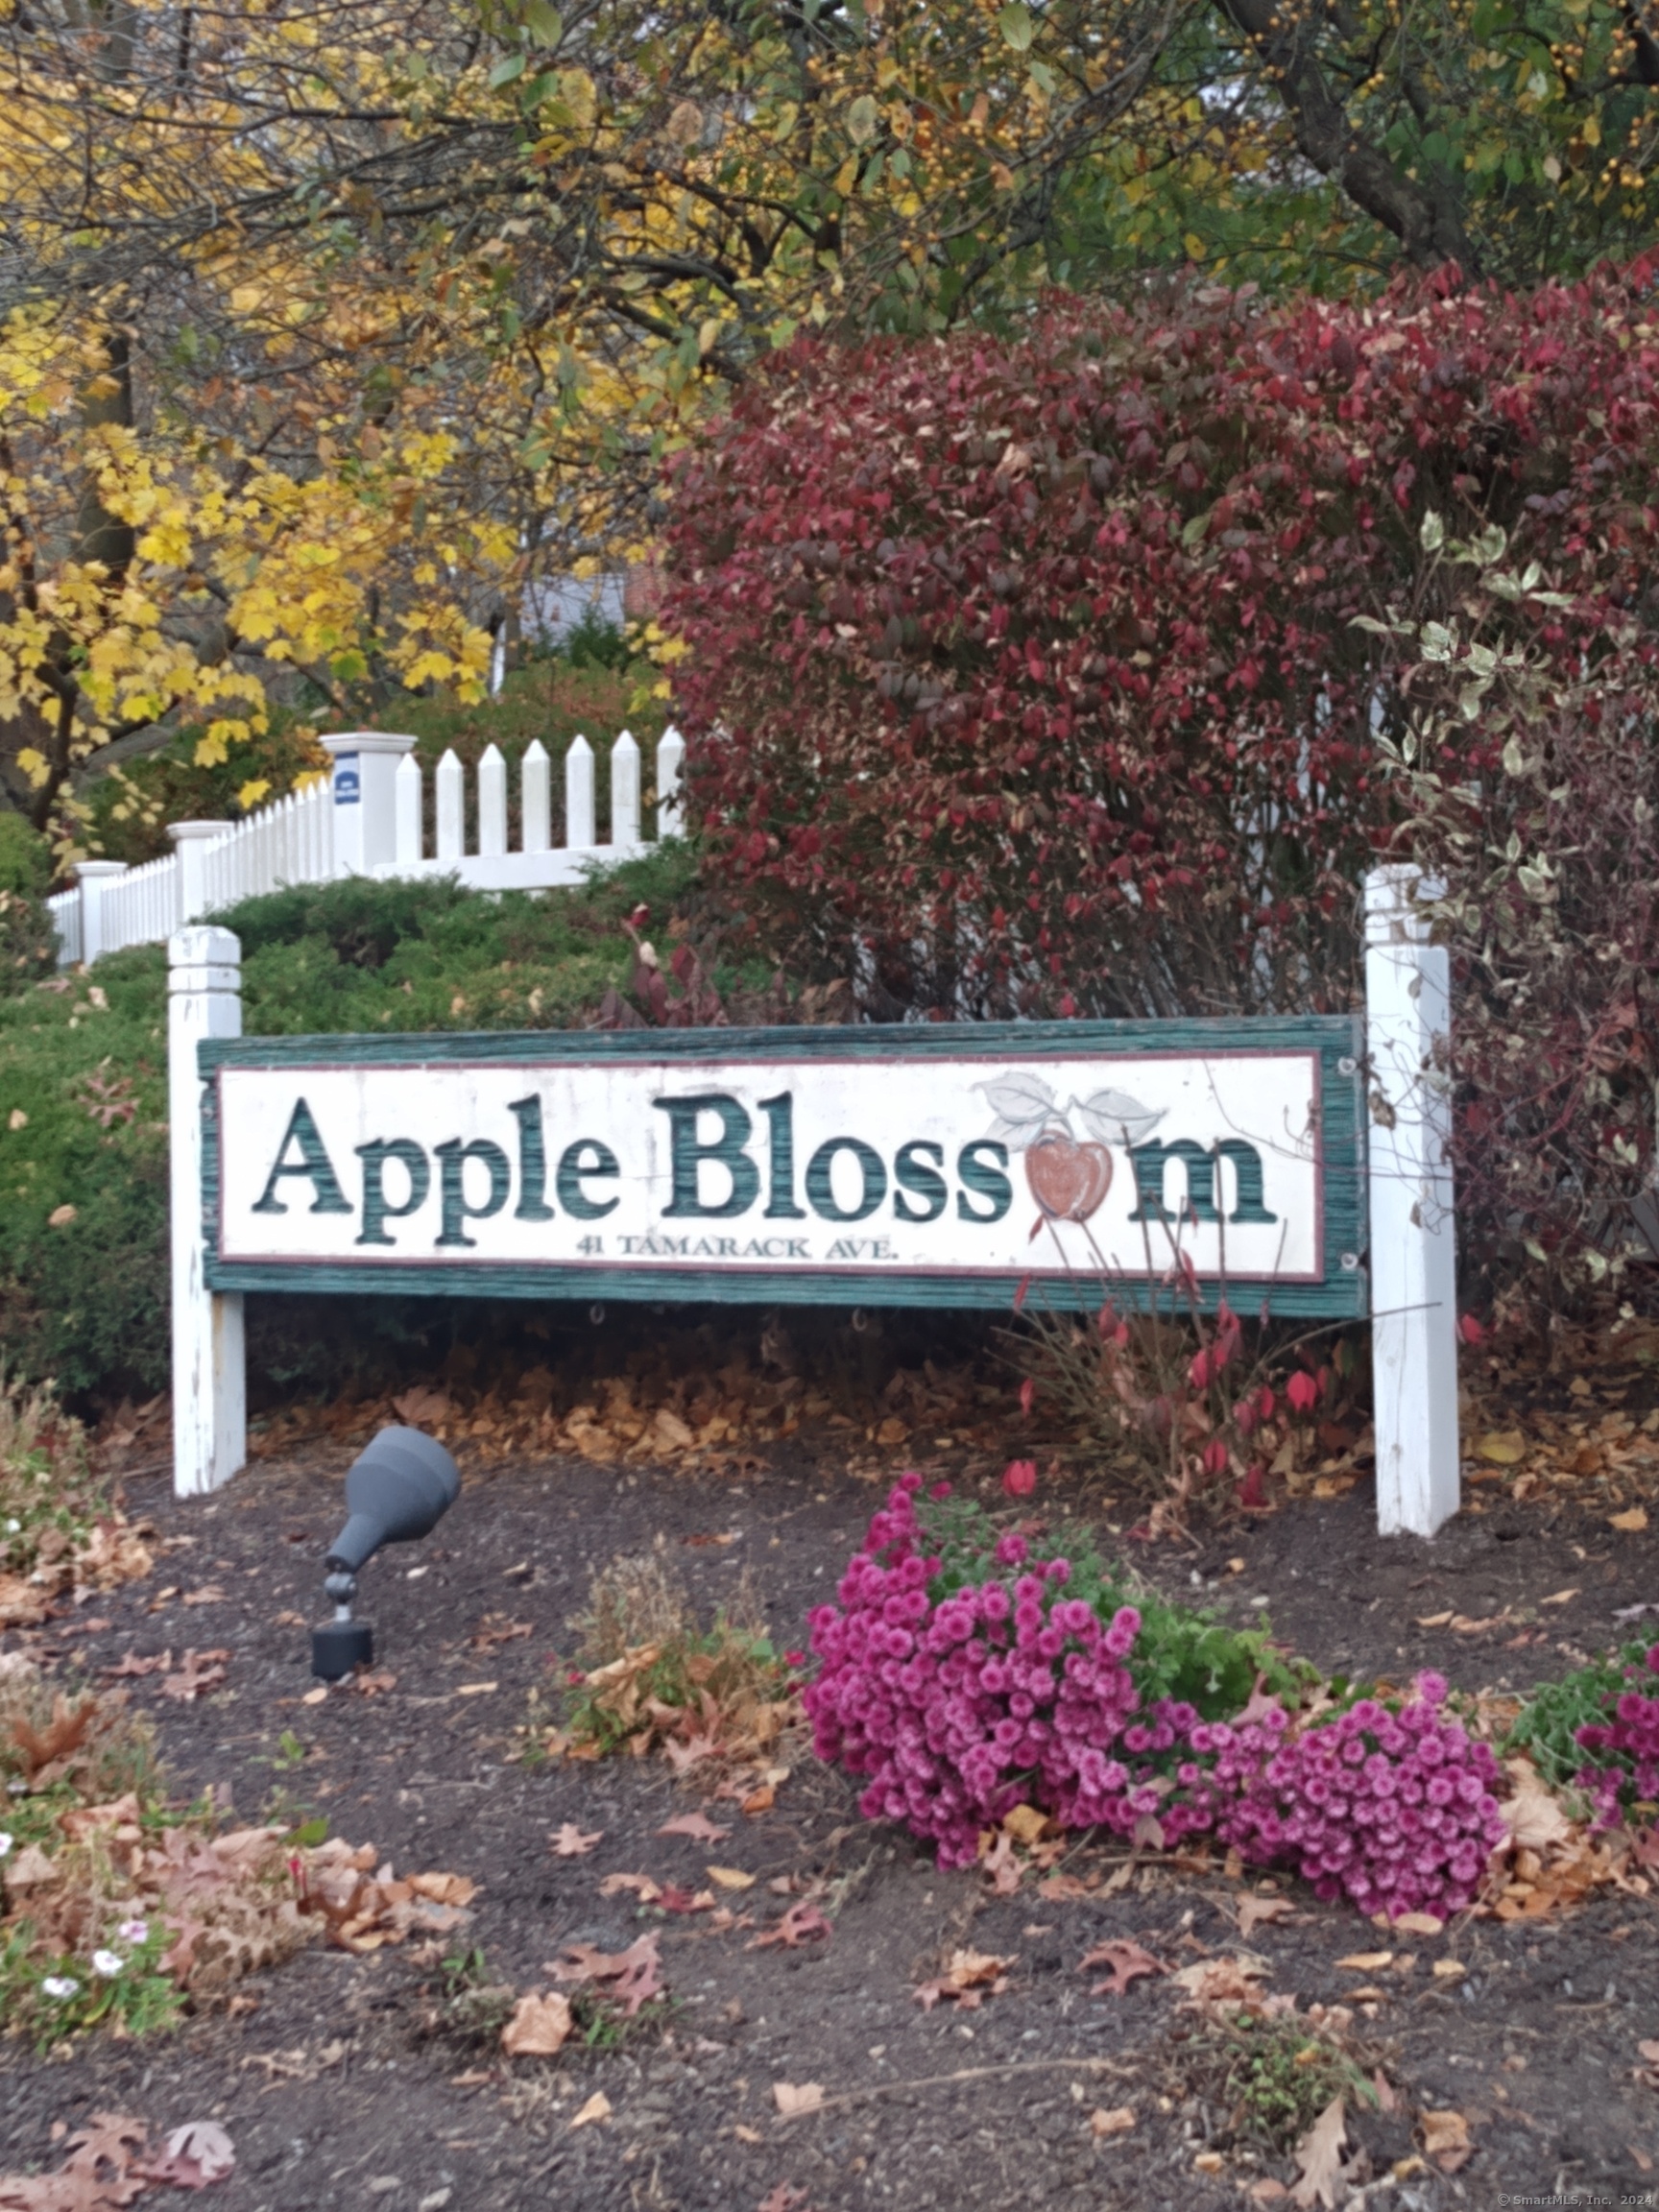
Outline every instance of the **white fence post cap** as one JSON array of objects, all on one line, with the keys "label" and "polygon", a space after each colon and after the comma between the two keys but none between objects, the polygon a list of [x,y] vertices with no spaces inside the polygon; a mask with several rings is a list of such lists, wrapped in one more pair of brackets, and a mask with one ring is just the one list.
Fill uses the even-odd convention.
[{"label": "white fence post cap", "polygon": [[401,756],[412,752],[418,741],[413,735],[381,732],[362,731],[325,734],[318,740],[331,756],[373,754]]},{"label": "white fence post cap", "polygon": [[228,835],[236,826],[232,821],[201,819],[167,824],[167,833],[177,843],[213,839]]},{"label": "white fence post cap", "polygon": [[118,876],[124,875],[128,872],[126,863],[109,860],[85,860],[76,864],[77,880],[100,881]]},{"label": "white fence post cap", "polygon": [[178,992],[238,988],[241,960],[241,943],[234,933],[217,926],[189,926],[175,932],[167,941],[170,990]]}]

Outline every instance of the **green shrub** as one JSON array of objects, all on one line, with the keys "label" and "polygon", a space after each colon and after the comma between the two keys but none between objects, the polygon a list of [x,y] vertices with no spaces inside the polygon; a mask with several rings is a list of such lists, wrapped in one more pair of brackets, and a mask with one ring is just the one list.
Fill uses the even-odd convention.
[{"label": "green shrub", "polygon": [[55,964],[55,931],[43,902],[53,873],[49,844],[19,814],[0,811],[0,990],[51,971]]},{"label": "green shrub", "polygon": [[1570,1789],[1579,1771],[1592,1763],[1591,1756],[1575,1740],[1578,1727],[1605,1722],[1619,1696],[1631,1687],[1626,1669],[1643,1666],[1650,1640],[1631,1641],[1592,1660],[1556,1680],[1535,1687],[1512,1725],[1504,1748],[1527,1755],[1551,1788]]},{"label": "green shrub", "polygon": [[[54,1379],[74,1401],[164,1388],[169,1371],[165,994],[165,950],[156,946],[110,955],[90,972],[24,980],[0,971],[0,1334],[14,1370],[27,1380]],[[619,923],[641,900],[664,920],[695,886],[695,856],[676,840],[582,889],[542,898],[468,893],[451,881],[373,882],[358,879],[283,891],[215,916],[244,943],[244,1022],[249,1034],[565,1028],[589,1020],[608,989],[625,984],[633,954]],[[315,1300],[261,1298],[250,1310],[250,1375],[288,1388],[332,1386],[446,1350],[456,1329],[457,1301],[416,1298],[342,1301],[341,1327],[318,1330]]]},{"label": "green shrub", "polygon": [[0,889],[36,900],[44,896],[53,874],[49,842],[14,811],[0,812]]},{"label": "green shrub", "polygon": [[103,1387],[155,1389],[165,1380],[167,1361],[165,983],[163,952],[157,949],[112,956],[90,975],[52,976],[0,998],[0,1326],[15,1367],[32,1380],[53,1377],[70,1395]]},{"label": "green shrub", "polygon": [[633,651],[624,629],[605,617],[596,605],[590,603],[560,641],[557,654],[573,668],[627,669],[633,658]]}]

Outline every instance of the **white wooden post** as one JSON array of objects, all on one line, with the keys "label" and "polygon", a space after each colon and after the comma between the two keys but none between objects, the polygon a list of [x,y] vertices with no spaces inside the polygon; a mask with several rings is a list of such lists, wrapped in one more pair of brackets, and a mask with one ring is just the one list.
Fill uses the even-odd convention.
[{"label": "white wooden post", "polygon": [[241,1035],[240,945],[233,933],[213,926],[181,928],[169,939],[169,1134],[171,1199],[172,1383],[176,1495],[195,1495],[218,1489],[244,1464],[246,1456],[246,1391],[243,1297],[238,1293],[211,1293],[204,1285],[204,1223],[202,1180],[202,1091],[196,1049],[201,1039]]},{"label": "white wooden post", "polygon": [[175,842],[178,863],[178,925],[182,927],[198,920],[209,907],[204,866],[206,846],[229,834],[234,827],[231,822],[202,819],[168,825],[168,834]]},{"label": "white wooden post", "polygon": [[480,856],[501,856],[507,853],[507,783],[505,760],[497,746],[492,741],[480,758],[477,771],[478,806],[478,830],[477,851]]},{"label": "white wooden post", "polygon": [[594,767],[592,750],[585,735],[577,734],[565,754],[565,846],[573,850],[591,849],[595,842],[594,820]]},{"label": "white wooden post", "polygon": [[105,887],[127,873],[126,864],[113,861],[85,861],[79,864],[76,871],[81,899],[82,926],[82,961],[89,968],[106,949],[102,925],[102,898]]},{"label": "white wooden post", "polygon": [[639,840],[640,811],[640,766],[638,746],[631,733],[625,729],[613,742],[611,758],[612,821],[612,846],[618,849],[637,846]]},{"label": "white wooden post", "polygon": [[1366,1006],[1370,1098],[1368,1143],[1369,1216],[1377,1496],[1380,1531],[1431,1536],[1459,1505],[1459,1424],[1450,1086],[1436,1054],[1451,1026],[1447,950],[1429,943],[1429,924],[1418,903],[1439,896],[1441,888],[1409,863],[1374,869],[1365,879]]},{"label": "white wooden post", "polygon": [[421,861],[423,851],[423,791],[421,770],[412,752],[398,763],[396,776],[395,805],[395,858],[399,866]]},{"label": "white wooden post", "polygon": [[352,732],[323,736],[321,742],[333,758],[332,788],[335,812],[334,860],[336,875],[364,875],[397,857],[395,781],[397,765],[416,746],[413,735],[376,732]]},{"label": "white wooden post", "polygon": [[465,797],[464,773],[458,757],[451,748],[445,751],[435,773],[436,854],[440,862],[457,862],[465,856]]},{"label": "white wooden post", "polygon": [[679,795],[685,751],[684,739],[676,728],[669,725],[659,743],[657,753],[658,837],[662,838],[683,833],[684,820]]},{"label": "white wooden post", "polygon": [[540,739],[533,739],[523,755],[521,762],[521,850],[525,853],[546,853],[550,848],[551,794],[549,757]]}]

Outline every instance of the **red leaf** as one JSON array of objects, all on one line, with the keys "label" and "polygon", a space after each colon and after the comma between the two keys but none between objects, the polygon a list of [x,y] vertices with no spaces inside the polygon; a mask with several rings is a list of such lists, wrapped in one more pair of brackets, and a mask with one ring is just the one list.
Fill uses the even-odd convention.
[{"label": "red leaf", "polygon": [[778,1947],[799,1949],[805,1942],[816,1939],[829,1940],[832,1933],[832,1923],[827,1920],[810,1898],[804,1898],[789,1908],[775,1924],[753,1938],[747,1947],[752,1950]]},{"label": "red leaf", "polygon": [[1106,1967],[1110,1979],[1092,1987],[1090,1995],[1122,1995],[1128,1991],[1133,1981],[1141,1977],[1167,1974],[1168,1969],[1138,1944],[1128,1939],[1113,1939],[1096,1946],[1080,1961],[1078,1972],[1088,1972],[1097,1967]]}]

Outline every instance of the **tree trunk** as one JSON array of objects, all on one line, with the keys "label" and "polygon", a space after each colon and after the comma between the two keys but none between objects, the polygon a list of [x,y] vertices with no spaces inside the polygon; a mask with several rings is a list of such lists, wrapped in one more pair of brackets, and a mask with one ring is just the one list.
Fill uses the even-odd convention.
[{"label": "tree trunk", "polygon": [[1479,256],[1467,232],[1460,197],[1449,174],[1437,173],[1430,187],[1407,176],[1382,148],[1359,136],[1329,84],[1314,54],[1311,28],[1291,12],[1290,0],[1218,0],[1224,16],[1254,47],[1289,116],[1298,150],[1319,174],[1336,182],[1357,204],[1399,240],[1407,259],[1425,269],[1455,262],[1468,276],[1479,275]]}]

